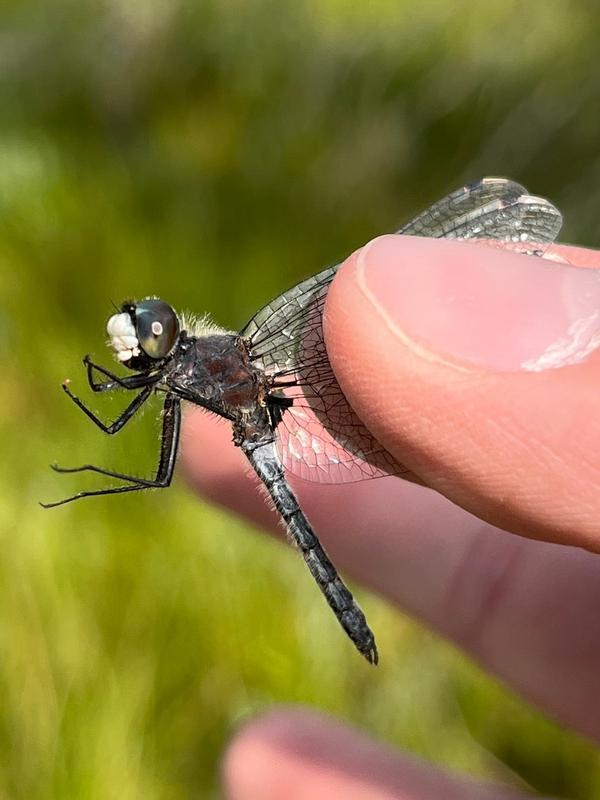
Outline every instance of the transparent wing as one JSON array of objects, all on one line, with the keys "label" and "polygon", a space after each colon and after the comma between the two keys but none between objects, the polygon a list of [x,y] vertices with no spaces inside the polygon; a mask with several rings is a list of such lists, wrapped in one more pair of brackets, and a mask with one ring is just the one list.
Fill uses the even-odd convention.
[{"label": "transparent wing", "polygon": [[492,245],[516,250],[524,253],[541,255],[558,236],[562,223],[562,215],[549,201],[529,194],[523,186],[503,178],[486,178],[461,188],[434,204],[397,231],[401,234],[463,240],[481,240]]},{"label": "transparent wing", "polygon": [[[270,369],[275,393],[293,400],[293,405],[284,411],[276,432],[276,443],[284,466],[292,472],[307,480],[341,483],[406,472],[374,438],[350,407],[335,378],[327,355],[322,326],[323,308],[331,278],[324,284],[311,290],[311,302],[301,311],[297,310],[287,322],[286,335],[294,345],[285,349],[287,361],[274,364]],[[271,359],[273,354],[263,352],[257,359],[262,363]],[[280,348],[280,336],[276,336],[276,351]]]},{"label": "transparent wing", "polygon": [[[304,332],[309,338],[311,333],[307,324],[308,320],[315,320],[317,310],[322,311],[324,299],[327,290],[340,264],[323,271],[301,282],[273,300],[259,311],[241,331],[241,336],[248,340],[250,355],[255,364],[271,374],[280,374],[295,366],[299,362],[298,354],[302,347],[302,336]],[[318,301],[319,308],[309,315],[309,310]]]},{"label": "transparent wing", "polygon": [[[409,474],[374,438],[348,404],[335,378],[328,359],[322,329],[322,313],[328,289],[339,264],[303,281],[275,299],[258,312],[240,333],[247,341],[250,359],[271,378],[274,392],[293,400],[293,405],[284,411],[277,429],[278,450],[287,469],[305,479],[323,482],[347,482],[393,474]],[[529,195],[522,186],[506,179],[487,178],[457,190],[432,206],[399,230],[401,234],[474,241],[540,256],[557,236],[562,223],[561,214],[547,200]]]}]

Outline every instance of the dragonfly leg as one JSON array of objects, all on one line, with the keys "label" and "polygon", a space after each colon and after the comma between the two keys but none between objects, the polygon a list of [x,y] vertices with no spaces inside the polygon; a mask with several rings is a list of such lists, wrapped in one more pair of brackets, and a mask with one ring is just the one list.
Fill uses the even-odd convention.
[{"label": "dragonfly leg", "polygon": [[70,398],[86,415],[94,424],[104,432],[110,435],[115,434],[120,431],[129,420],[133,417],[143,404],[149,397],[153,390],[153,385],[146,385],[142,390],[112,423],[106,424],[95,414],[75,395],[70,390],[68,384],[64,383],[62,387],[65,392]]},{"label": "dragonfly leg", "polygon": [[177,454],[181,421],[180,400],[172,395],[167,395],[164,403],[160,455],[158,466],[154,478],[147,479],[91,465],[85,465],[74,468],[62,468],[54,465],[53,469],[58,472],[67,473],[88,471],[129,482],[128,486],[121,486],[89,491],[83,491],[59,501],[51,503],[41,503],[42,507],[49,508],[65,504],[84,497],[97,496],[142,490],[152,488],[165,488],[169,486],[173,477]]},{"label": "dragonfly leg", "polygon": [[[88,383],[93,392],[104,392],[119,388],[130,390],[138,389],[149,384],[149,376],[144,374],[139,374],[123,377],[117,376],[104,367],[93,362],[87,354],[83,359],[83,363],[86,367]],[[94,370],[110,379],[107,381],[96,381],[94,377]]]}]

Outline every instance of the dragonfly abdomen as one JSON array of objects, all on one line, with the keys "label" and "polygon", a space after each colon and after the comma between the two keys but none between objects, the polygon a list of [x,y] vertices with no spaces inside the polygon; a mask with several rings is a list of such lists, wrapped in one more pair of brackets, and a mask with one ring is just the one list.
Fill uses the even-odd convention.
[{"label": "dragonfly abdomen", "polygon": [[264,484],[277,510],[286,524],[286,529],[301,553],[312,575],[343,628],[356,647],[369,662],[377,664],[378,656],[374,636],[366,621],[365,616],[339,575],[321,544],[308,520],[300,508],[297,500],[285,477],[273,440],[260,442],[244,443],[241,446],[252,466]]}]

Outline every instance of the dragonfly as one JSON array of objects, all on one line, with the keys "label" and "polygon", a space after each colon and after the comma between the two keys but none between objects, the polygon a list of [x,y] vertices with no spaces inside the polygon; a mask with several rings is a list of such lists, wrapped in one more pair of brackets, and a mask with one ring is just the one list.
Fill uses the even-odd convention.
[{"label": "dragonfly", "polygon": [[[84,356],[88,382],[92,392],[132,392],[134,398],[112,422],[105,423],[63,382],[64,392],[98,428],[110,435],[117,434],[154,394],[163,397],[161,441],[157,467],[153,477],[143,478],[89,464],[72,468],[52,466],[59,473],[91,472],[114,479],[116,486],[81,492],[44,506],[53,507],[87,497],[169,487],[172,481],[178,452],[182,401],[199,406],[230,421],[235,445],[241,449],[266,489],[289,534],[341,626],[358,651],[372,664],[378,664],[378,651],[374,635],[362,611],[330,559],[289,484],[286,473],[321,482],[345,482],[408,473],[370,434],[367,421],[358,418],[343,394],[328,359],[321,318],[328,290],[341,264],[336,264],[304,280],[266,305],[238,332],[230,332],[209,322],[189,320],[157,296],[126,302],[108,319],[107,332],[116,360],[131,372],[122,377]],[[397,230],[398,234],[481,243],[542,257],[558,235],[563,221],[560,212],[546,199],[528,194],[524,186],[504,178],[484,178],[452,192]]]}]

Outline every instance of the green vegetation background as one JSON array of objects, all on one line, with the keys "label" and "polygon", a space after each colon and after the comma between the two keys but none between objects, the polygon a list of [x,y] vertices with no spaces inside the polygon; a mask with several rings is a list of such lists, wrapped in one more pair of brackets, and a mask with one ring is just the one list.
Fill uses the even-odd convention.
[{"label": "green vegetation background", "polygon": [[[194,498],[181,483],[168,492],[91,501],[44,513],[36,501],[57,498],[82,483],[49,473],[48,462],[94,462],[148,472],[155,461],[157,409],[113,441],[101,435],[66,401],[58,385],[68,375],[85,397],[80,357],[88,351],[110,363],[103,329],[113,301],[156,292],[178,307],[209,312],[226,326],[238,327],[267,299],[401,221],[463,182],[487,174],[509,175],[556,202],[567,213],[566,239],[600,246],[597,211],[600,195],[600,84],[594,4],[554,0],[523,2],[280,0],[4,1],[0,18],[0,426],[0,798],[217,798],[219,754],[239,722],[280,702],[306,703],[355,723],[383,740],[459,770],[532,787],[557,796],[600,798],[600,764],[588,745],[540,718],[449,647],[373,598],[362,597],[378,634],[384,663],[374,672],[347,646],[295,553],[252,532],[246,524]],[[93,398],[101,412],[113,415],[121,401]]]}]

